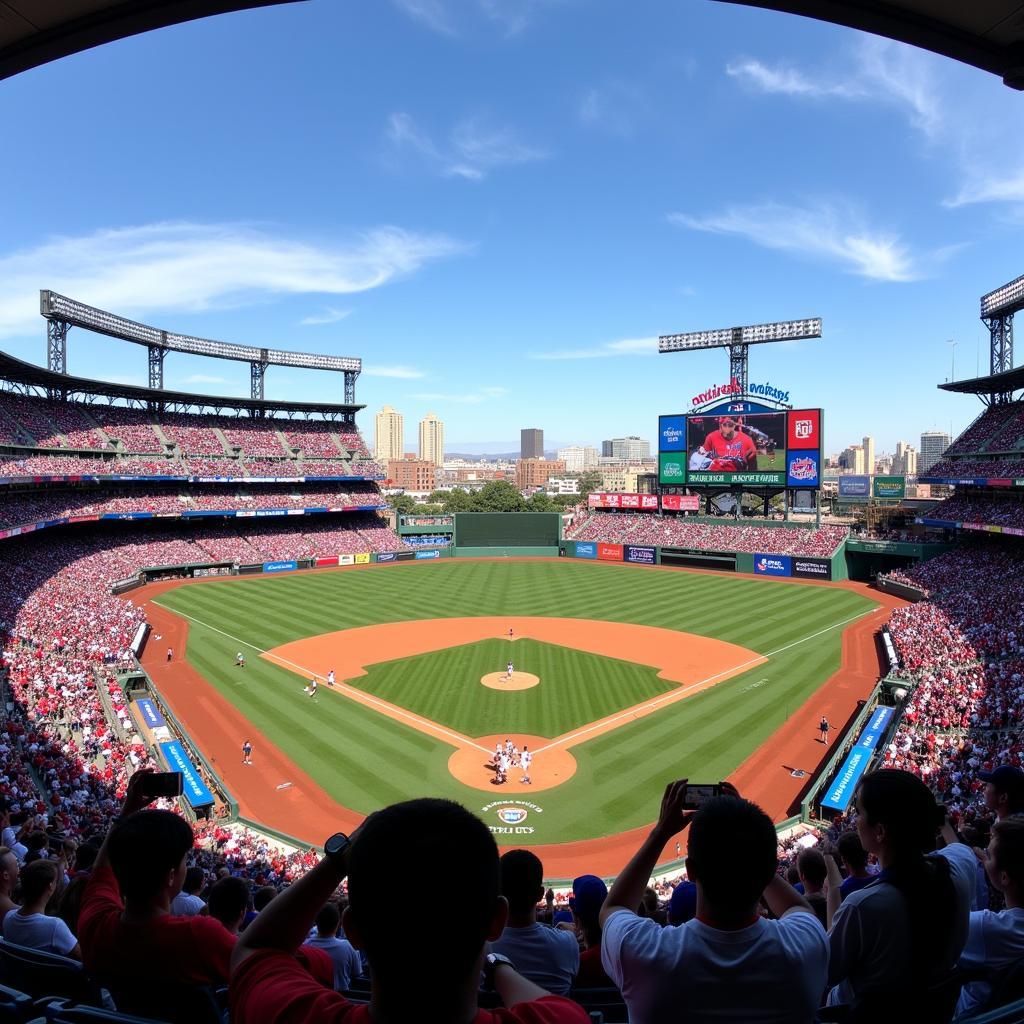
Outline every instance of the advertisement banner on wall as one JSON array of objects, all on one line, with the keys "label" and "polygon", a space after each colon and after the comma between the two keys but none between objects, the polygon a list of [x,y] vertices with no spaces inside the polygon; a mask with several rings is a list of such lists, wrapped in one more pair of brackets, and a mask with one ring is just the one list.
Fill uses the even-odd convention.
[{"label": "advertisement banner on wall", "polygon": [[754,574],[784,577],[789,577],[792,573],[791,557],[783,555],[754,554]]},{"label": "advertisement banner on wall", "polygon": [[866,475],[839,476],[838,481],[839,487],[838,491],[839,497],[866,498],[870,496],[871,490],[870,478]]},{"label": "advertisement banner on wall", "polygon": [[407,550],[405,551],[401,551],[396,553],[395,557],[397,561],[408,561],[419,557],[419,553],[417,552]]},{"label": "advertisement banner on wall", "polygon": [[623,545],[598,542],[597,557],[600,560],[617,561],[623,561]]},{"label": "advertisement banner on wall", "polygon": [[588,495],[588,504],[589,508],[610,509],[633,509],[656,510],[658,506],[658,500],[656,495],[635,493],[615,493],[595,492]]},{"label": "advertisement banner on wall", "polygon": [[804,450],[818,450],[821,446],[820,419],[820,410],[812,410],[790,411],[787,415],[787,448],[791,450],[795,449]]},{"label": "advertisement banner on wall", "polygon": [[787,470],[787,486],[808,489],[817,489],[820,485],[820,455],[818,451],[808,451],[787,452],[786,466]]},{"label": "advertisement banner on wall", "polygon": [[659,417],[659,451],[684,452],[686,448],[686,417],[682,415],[668,415]]},{"label": "advertisement banner on wall", "polygon": [[343,554],[338,556],[338,565],[352,565],[355,561],[355,556],[352,554]]},{"label": "advertisement banner on wall", "polygon": [[596,559],[597,555],[597,547],[595,542],[576,542],[575,555],[578,558]]},{"label": "advertisement banner on wall", "polygon": [[664,453],[659,453],[659,481],[662,485],[673,486],[682,486],[686,480],[686,451],[681,448],[678,452]]},{"label": "advertisement banner on wall", "polygon": [[287,561],[267,562],[263,563],[263,573],[272,573],[297,570],[299,564],[294,560]]},{"label": "advertisement banner on wall", "polygon": [[316,558],[314,563],[316,567],[333,566],[340,564],[338,556],[331,556],[329,557],[320,557]]},{"label": "advertisement banner on wall", "polygon": [[839,770],[830,788],[821,801],[821,807],[844,812],[850,803],[860,779],[867,767],[895,712],[892,707],[877,707]]},{"label": "advertisement banner on wall", "polygon": [[664,495],[661,500],[663,510],[678,511],[699,511],[700,498],[696,495]]},{"label": "advertisement banner on wall", "polygon": [[397,557],[396,553],[390,552],[378,552],[376,556],[376,561],[379,563],[384,563],[396,561]]},{"label": "advertisement banner on wall", "polygon": [[832,576],[832,565],[830,559],[822,558],[805,558],[792,556],[792,574],[795,578],[831,580]]},{"label": "advertisement banner on wall", "polygon": [[627,545],[624,547],[623,560],[632,563],[653,565],[656,561],[656,549],[652,547],[642,546]]},{"label": "advertisement banner on wall", "polygon": [[905,476],[875,476],[873,492],[875,498],[895,500],[902,500],[906,497]]},{"label": "advertisement banner on wall", "polygon": [[198,772],[179,741],[159,743],[159,747],[171,770],[181,772],[183,779],[183,795],[193,808],[205,807],[214,803],[213,795],[199,776]]},{"label": "advertisement banner on wall", "polygon": [[418,551],[414,552],[416,560],[432,559],[436,559],[440,557],[440,554],[438,550],[432,550],[428,551]]},{"label": "advertisement banner on wall", "polygon": [[358,553],[354,555],[354,564],[366,564],[370,563],[371,559],[370,553]]}]

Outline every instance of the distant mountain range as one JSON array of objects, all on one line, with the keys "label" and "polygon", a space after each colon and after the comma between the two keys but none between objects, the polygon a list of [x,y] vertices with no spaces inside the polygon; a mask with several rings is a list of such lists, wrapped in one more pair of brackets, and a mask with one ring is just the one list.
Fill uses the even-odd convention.
[{"label": "distant mountain range", "polygon": [[[520,449],[518,445],[506,441],[476,442],[467,442],[459,441],[447,443],[445,447],[445,456],[449,458],[464,458],[468,460],[475,460],[480,458],[514,460],[520,458]],[[556,449],[569,446],[570,442],[552,442],[550,448],[544,450],[545,457],[552,460],[556,458]]]}]

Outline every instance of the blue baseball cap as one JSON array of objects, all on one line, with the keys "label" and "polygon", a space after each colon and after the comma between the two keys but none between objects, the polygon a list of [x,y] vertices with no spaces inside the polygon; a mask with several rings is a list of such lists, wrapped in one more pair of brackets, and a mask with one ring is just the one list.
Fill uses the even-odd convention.
[{"label": "blue baseball cap", "polygon": [[680,925],[693,919],[696,915],[697,888],[694,882],[685,881],[678,884],[671,895],[668,912],[668,923],[672,925]]},{"label": "blue baseball cap", "polygon": [[608,888],[602,879],[594,875],[582,875],[573,880],[573,896],[569,898],[569,905],[581,919],[592,919],[597,917],[608,893]]}]

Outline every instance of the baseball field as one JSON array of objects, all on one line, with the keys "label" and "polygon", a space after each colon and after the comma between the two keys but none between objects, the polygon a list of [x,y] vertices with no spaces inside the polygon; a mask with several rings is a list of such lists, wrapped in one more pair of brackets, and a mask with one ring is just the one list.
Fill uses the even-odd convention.
[{"label": "baseball field", "polygon": [[[337,807],[356,817],[390,802],[418,795],[449,796],[481,814],[505,845],[551,846],[614,836],[652,821],[663,785],[677,776],[708,783],[734,775],[840,669],[844,631],[878,609],[878,602],[852,586],[816,586],[716,574],[554,560],[451,560],[429,563],[206,581],[148,593],[154,630],[183,642],[187,631],[186,663],[163,664],[161,644],[146,668],[230,788],[236,783],[249,794],[247,814],[259,818],[261,804],[275,817],[270,823],[312,842],[322,838],[309,818]],[[507,737],[534,752],[530,785],[513,768],[506,785],[496,786],[489,764],[495,742]],[[254,743],[254,766],[241,766],[237,751],[245,738]],[[514,662],[513,679],[504,680],[508,661]]]}]

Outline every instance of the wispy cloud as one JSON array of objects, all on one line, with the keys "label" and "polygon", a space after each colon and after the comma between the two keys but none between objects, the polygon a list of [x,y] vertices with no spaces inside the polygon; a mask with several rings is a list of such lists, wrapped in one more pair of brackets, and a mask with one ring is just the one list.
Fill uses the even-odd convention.
[{"label": "wispy cloud", "polygon": [[944,203],[949,207],[958,207],[972,204],[995,202],[1024,203],[1024,168],[1016,169],[1005,176],[1001,175],[998,169],[989,168],[987,171],[979,169],[959,191]]},{"label": "wispy cloud", "polygon": [[394,0],[397,6],[409,16],[431,30],[439,34],[451,36],[456,34],[452,14],[447,4],[441,0]]},{"label": "wispy cloud", "polygon": [[455,125],[445,142],[437,143],[417,125],[411,115],[400,111],[389,116],[386,135],[388,142],[396,152],[413,153],[443,176],[479,181],[496,168],[542,160],[547,157],[547,152],[519,141],[512,129],[492,127],[478,118],[464,119]]},{"label": "wispy cloud", "polygon": [[799,69],[784,65],[769,66],[755,59],[747,59],[726,64],[726,73],[758,91],[766,93],[819,98],[833,96],[845,98],[863,98],[864,92],[854,82],[830,81],[813,79]]},{"label": "wispy cloud", "polygon": [[607,358],[620,356],[647,355],[658,354],[658,338],[654,337],[631,338],[608,342],[589,348],[565,349],[529,354],[528,359],[550,361]]},{"label": "wispy cloud", "polygon": [[308,242],[236,224],[158,223],[100,230],[88,235],[53,237],[32,248],[0,256],[0,337],[38,330],[38,291],[40,283],[97,306],[140,318],[177,312],[194,312],[266,301],[269,297],[291,294],[349,294],[372,289],[413,273],[429,263],[467,251],[468,246],[443,235],[418,234],[395,227],[380,227],[340,241]]},{"label": "wispy cloud", "polygon": [[434,403],[481,404],[487,401],[500,398],[508,394],[508,389],[501,387],[484,387],[472,392],[459,394],[439,393],[434,392],[416,393],[409,396],[414,399]]},{"label": "wispy cloud", "polygon": [[399,379],[418,379],[426,376],[425,372],[410,366],[402,365],[364,365],[362,371],[363,376]]},{"label": "wispy cloud", "polygon": [[348,309],[336,309],[328,306],[323,313],[310,315],[299,321],[300,325],[323,325],[338,322],[346,318],[351,314],[352,310]]},{"label": "wispy cloud", "polygon": [[639,122],[647,119],[650,105],[643,89],[634,81],[615,79],[587,91],[580,102],[579,115],[582,124],[620,138],[631,138]]},{"label": "wispy cloud", "polygon": [[564,2],[564,0],[476,0],[475,4],[462,0],[394,0],[397,6],[409,16],[432,31],[445,36],[455,36],[472,23],[481,23],[494,26],[505,36],[510,37],[523,32],[543,9]]},{"label": "wispy cloud", "polygon": [[824,203],[803,207],[768,202],[760,204],[731,206],[720,213],[700,217],[682,213],[669,214],[670,222],[680,227],[710,233],[739,236],[765,248],[783,251],[837,265],[846,272],[877,281],[902,282],[915,280],[926,275],[919,261],[895,232],[871,228],[853,209],[836,204]]},{"label": "wispy cloud", "polygon": [[182,379],[184,384],[224,384],[229,382],[226,379],[220,376],[198,373],[194,373]]}]

